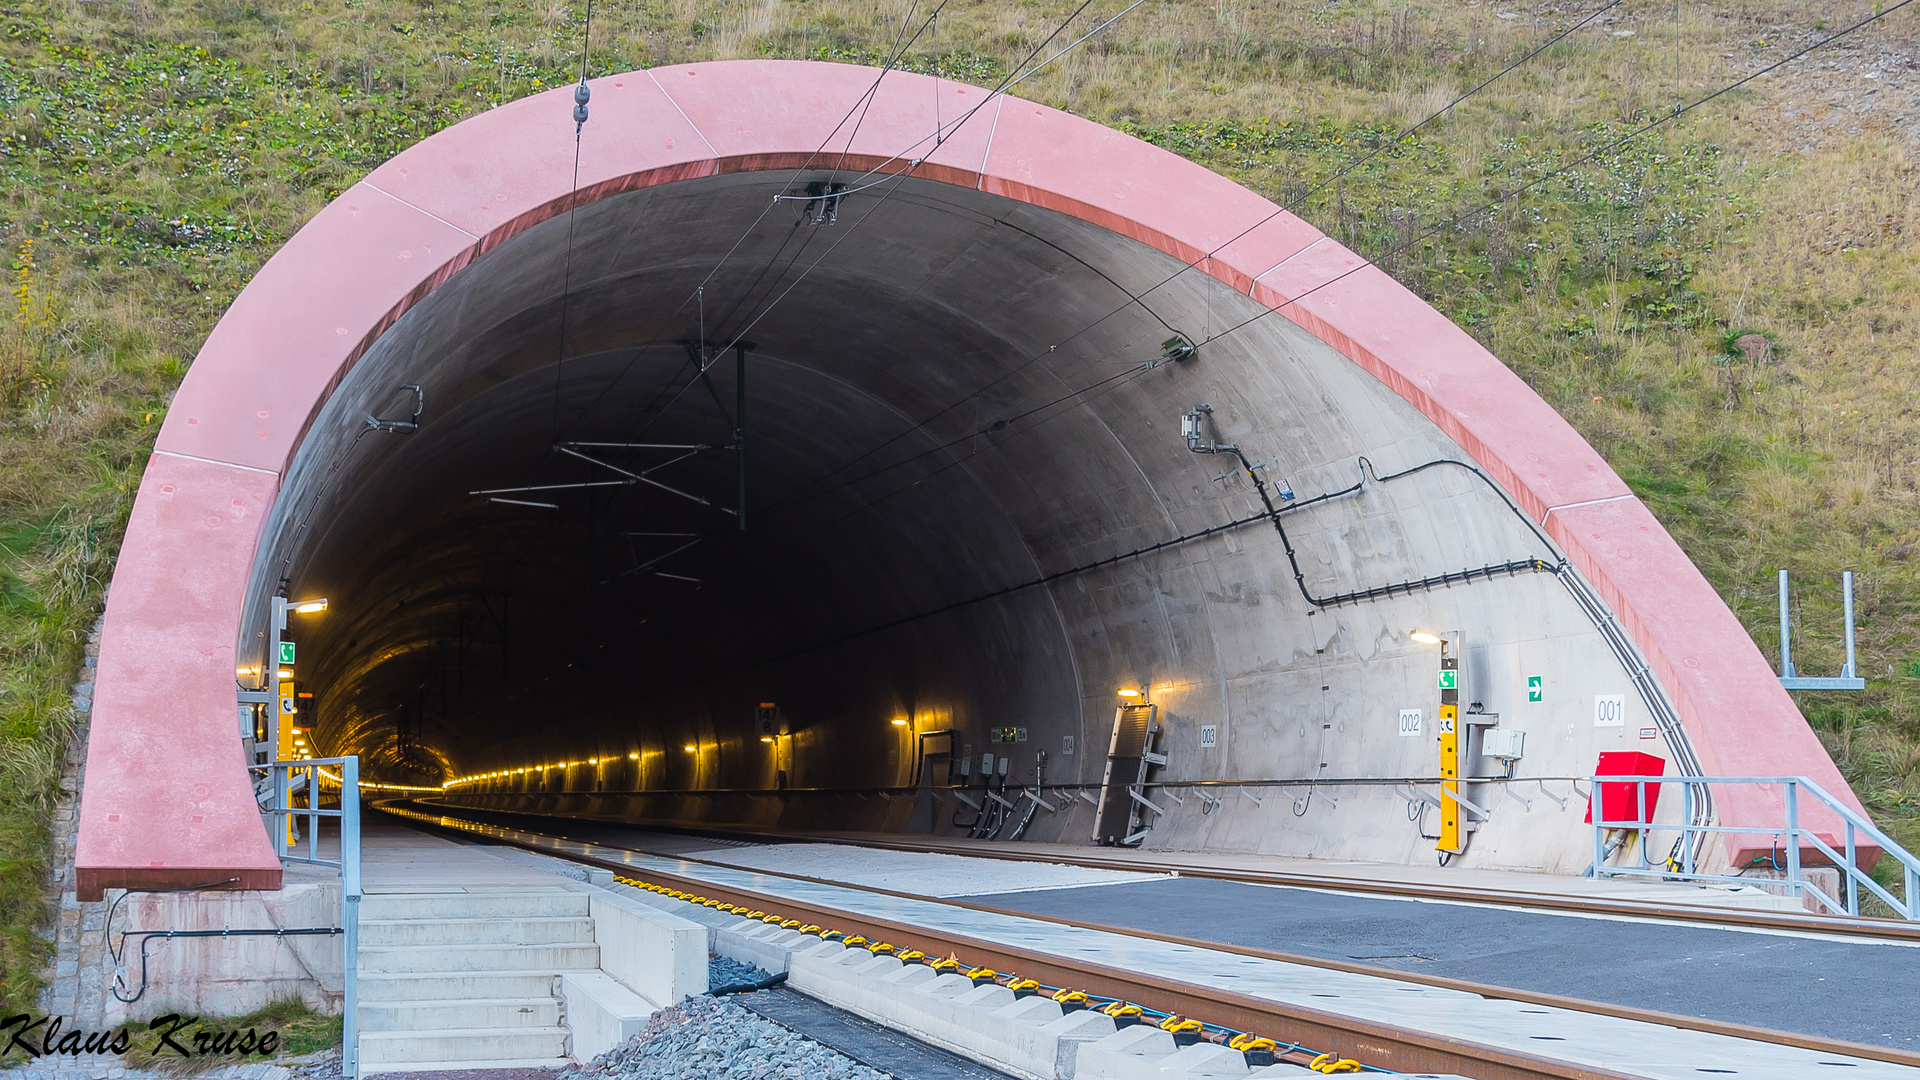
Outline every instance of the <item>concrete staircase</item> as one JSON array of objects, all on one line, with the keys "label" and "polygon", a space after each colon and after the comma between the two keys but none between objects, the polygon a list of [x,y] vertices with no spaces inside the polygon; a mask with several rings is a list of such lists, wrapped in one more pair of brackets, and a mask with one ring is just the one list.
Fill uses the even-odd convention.
[{"label": "concrete staircase", "polygon": [[360,1074],[490,1068],[551,1067],[567,1064],[570,1047],[556,982],[563,973],[598,971],[599,957],[587,895],[562,889],[483,892],[368,893],[361,903],[359,974]]}]

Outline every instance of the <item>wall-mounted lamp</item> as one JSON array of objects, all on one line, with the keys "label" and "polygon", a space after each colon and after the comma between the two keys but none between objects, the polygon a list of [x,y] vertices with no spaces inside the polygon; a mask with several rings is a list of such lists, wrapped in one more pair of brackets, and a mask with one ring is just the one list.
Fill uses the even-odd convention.
[{"label": "wall-mounted lamp", "polygon": [[327,598],[318,598],[312,600],[294,603],[289,607],[293,612],[299,614],[312,614],[328,610],[329,602]]},{"label": "wall-mounted lamp", "polygon": [[628,760],[638,760],[640,756],[637,752],[627,754]]},{"label": "wall-mounted lamp", "polygon": [[698,747],[694,744],[688,744],[683,747],[684,752],[693,753],[697,752]]},{"label": "wall-mounted lamp", "polygon": [[902,717],[896,717],[891,720],[892,726],[901,727],[906,727],[909,723],[907,719]]},{"label": "wall-mounted lamp", "polygon": [[1442,640],[1439,636],[1425,630],[1413,630],[1409,637],[1414,641],[1423,644],[1431,645],[1440,644]]},{"label": "wall-mounted lamp", "polygon": [[293,669],[283,668],[278,670],[277,675],[279,680],[284,681],[290,680],[294,678],[294,673]]},{"label": "wall-mounted lamp", "polygon": [[1128,688],[1120,688],[1117,692],[1120,697],[1130,699],[1137,699],[1142,697],[1142,692],[1136,688],[1126,687]]},{"label": "wall-mounted lamp", "polygon": [[761,736],[760,741],[764,743],[771,744],[775,742],[775,738],[769,735],[767,736]]}]

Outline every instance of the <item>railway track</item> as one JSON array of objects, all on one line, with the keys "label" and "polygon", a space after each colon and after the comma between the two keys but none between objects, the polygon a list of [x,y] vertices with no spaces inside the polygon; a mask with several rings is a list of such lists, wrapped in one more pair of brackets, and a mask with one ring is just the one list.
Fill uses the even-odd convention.
[{"label": "railway track", "polygon": [[[650,865],[643,873],[618,856],[622,852],[735,871],[730,864],[689,855],[564,836],[562,832],[508,828],[471,815],[447,814],[444,808],[389,804],[384,808],[415,823],[468,834],[606,869],[642,884],[830,928],[938,956],[953,954],[971,965],[1018,973],[1048,985],[1081,990],[1094,997],[1128,1001],[1153,1011],[1198,1019],[1225,1029],[1245,1031],[1397,1072],[1453,1072],[1488,1080],[1598,1080],[1638,1076],[1416,1028],[1376,1022],[1209,986],[1155,977],[1092,960],[992,941],[924,921],[905,922],[714,881]],[[1289,964],[1473,994],[1485,998],[1662,1026],[1920,1070],[1920,1054],[1890,1048],[1516,989],[1360,963],[1344,962],[1011,910],[949,897],[934,901],[954,909],[1015,917],[1202,950],[1217,950]],[[916,894],[757,869],[756,874],[903,899],[928,900]],[[1684,911],[1655,905],[1625,905],[1630,908],[1652,907],[1669,917],[1724,925],[1723,912]],[[1153,872],[1136,860],[1088,860],[1080,865]],[[1506,903],[1482,890],[1455,890],[1444,898]],[[1802,928],[1805,921],[1790,915],[1784,920],[1764,920],[1769,928]],[[898,844],[899,850],[941,850],[937,844]],[[1288,1059],[1304,1065],[1310,1058],[1298,1050]],[[1591,911],[1596,906],[1572,904],[1556,908]],[[973,855],[975,851],[955,844],[951,853]],[[1620,914],[1621,904],[1607,904],[1606,914]],[[1346,889],[1321,881],[1307,887]],[[808,838],[779,833],[782,842]],[[1251,878],[1269,884],[1267,874]]]},{"label": "railway track", "polygon": [[1382,896],[1490,905],[1583,915],[1599,914],[1746,929],[1780,931],[1920,944],[1920,922],[1868,917],[1850,917],[1696,904],[1663,904],[1639,900],[1598,897],[1574,897],[1472,886],[1382,881],[1358,877],[1204,865],[1174,857],[1155,857],[1145,851],[1118,857],[1098,848],[1031,847],[1023,849],[1004,844],[957,842],[935,837],[900,837],[867,833],[772,830],[723,825],[703,826],[698,831],[671,823],[609,821],[596,818],[483,810],[424,799],[408,801],[437,813],[500,822],[519,821],[530,827],[565,822],[584,827],[620,827],[693,836],[736,838],[765,843],[829,843],[917,853],[932,853],[1015,862],[1059,863],[1091,869],[1150,874],[1172,874],[1185,877]]}]

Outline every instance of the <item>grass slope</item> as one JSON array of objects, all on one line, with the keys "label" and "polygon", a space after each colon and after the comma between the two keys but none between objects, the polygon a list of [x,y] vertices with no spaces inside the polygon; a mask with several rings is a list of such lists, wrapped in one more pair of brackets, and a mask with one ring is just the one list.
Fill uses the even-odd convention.
[{"label": "grass slope", "polygon": [[[1624,2],[1409,138],[1393,137],[1601,4],[1505,8],[1480,1],[1153,0],[1022,86],[1020,93],[1132,131],[1264,192],[1366,254],[1474,333],[1570,419],[1647,500],[1770,653],[1774,569],[1797,572],[1803,670],[1839,668],[1837,572],[1858,570],[1864,695],[1804,695],[1802,707],[1874,810],[1910,838],[1920,838],[1920,594],[1916,593],[1916,259],[1914,138],[1894,125],[1915,53],[1910,12],[1564,174],[1552,171],[1661,113],[1868,12],[1773,0],[1682,7]],[[28,1003],[46,947],[38,937],[48,812],[71,719],[65,696],[136,483],[168,398],[206,333],[250,274],[328,198],[399,149],[474,112],[575,77],[583,7],[455,0],[17,0],[0,10],[0,233],[13,297],[0,310],[0,995],[9,1009]],[[592,29],[596,72],[699,59],[771,56],[878,62],[894,40],[906,5],[860,0],[616,0],[597,6]],[[902,66],[984,84],[998,80],[1072,9],[1064,0],[951,0]],[[1465,212],[1533,183],[1493,215]]]}]

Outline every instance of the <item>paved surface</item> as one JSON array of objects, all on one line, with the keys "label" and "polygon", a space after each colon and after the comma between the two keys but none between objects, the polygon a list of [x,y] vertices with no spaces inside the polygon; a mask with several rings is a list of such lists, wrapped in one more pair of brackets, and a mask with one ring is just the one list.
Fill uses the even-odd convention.
[{"label": "paved surface", "polygon": [[1091,888],[969,897],[970,903],[1334,960],[1351,961],[1532,991],[1920,1051],[1920,948],[1639,920],[1561,915],[1459,904],[1382,898],[1192,878],[1177,878]]},{"label": "paved surface", "polygon": [[769,990],[734,996],[734,1002],[774,1022],[900,1080],[1008,1080],[1006,1075],[790,990]]},{"label": "paved surface", "polygon": [[[1349,961],[1518,989],[1910,1050],[1920,1050],[1920,947],[1630,919],[1584,916],[1189,878],[1116,875],[1124,880],[1100,886],[983,892],[971,886],[987,881],[1051,879],[1052,864],[939,855],[952,877],[945,883],[923,876],[916,883],[924,896],[964,896],[969,903],[1333,960]],[[701,851],[686,836],[577,821],[559,826],[572,838],[909,892],[909,869],[927,866],[921,853],[815,845],[730,846]],[[1639,882],[1617,891],[1586,879],[1478,870],[1469,883],[1482,888],[1543,892],[1563,884],[1569,894],[1667,901],[1699,889]],[[1426,884],[1445,879],[1429,868],[1322,864],[1320,872]],[[804,863],[752,853],[817,849]],[[516,815],[488,815],[517,823],[533,821]],[[1194,856],[1218,864],[1231,857]]]},{"label": "paved surface", "polygon": [[[1911,1080],[1920,1070],[1839,1053],[1817,1051],[1406,982],[1392,977],[1344,972],[1236,952],[1231,945],[1197,948],[1119,932],[1062,925],[1010,913],[778,876],[771,873],[648,855],[601,844],[545,837],[477,823],[467,827],[468,834],[527,843],[554,854],[579,855],[623,866],[636,878],[665,873],[765,895],[767,910],[779,912],[781,902],[836,908],[900,924],[925,926],[985,942],[1032,950],[1070,961],[1085,960],[1189,984],[1225,987],[1287,1007],[1309,1008],[1362,1021],[1435,1032],[1516,1052],[1543,1053],[1550,1042],[1553,1059],[1660,1080],[1682,1080],[1706,1071],[1732,1070],[1759,1080],[1794,1080],[1828,1071],[1821,1066],[1845,1067],[1853,1080]],[[1530,954],[1516,954],[1514,964],[1539,963],[1538,954],[1556,947],[1549,938]],[[1065,891],[1013,894],[1030,899],[1068,897]],[[1151,886],[1131,885],[1084,889],[1082,895]],[[1162,903],[1159,895],[1132,902]],[[1179,897],[1169,895],[1163,902],[1177,906]]]}]

